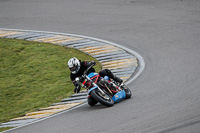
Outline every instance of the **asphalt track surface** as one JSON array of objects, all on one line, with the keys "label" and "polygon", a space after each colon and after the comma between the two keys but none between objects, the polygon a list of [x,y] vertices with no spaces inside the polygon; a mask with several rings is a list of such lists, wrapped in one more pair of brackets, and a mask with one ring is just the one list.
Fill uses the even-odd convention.
[{"label": "asphalt track surface", "polygon": [[109,132],[124,133],[200,133],[200,7],[200,0],[100,0],[20,0],[0,0],[0,28],[37,30],[68,33],[84,35],[99,38],[120,44],[139,53],[145,59],[146,67],[141,76],[128,85],[133,92],[133,96],[130,100],[123,101],[109,108],[99,105],[94,107],[90,107],[86,104],[79,107],[56,116],[33,124],[9,131],[13,133],[34,133],[38,132],[45,133],[72,133],[86,133],[90,132],[97,133],[105,133]]}]

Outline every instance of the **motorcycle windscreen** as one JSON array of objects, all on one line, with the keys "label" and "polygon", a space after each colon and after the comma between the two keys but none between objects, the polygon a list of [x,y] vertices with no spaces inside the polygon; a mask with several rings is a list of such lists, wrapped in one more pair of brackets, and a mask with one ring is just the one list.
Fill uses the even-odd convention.
[{"label": "motorcycle windscreen", "polygon": [[125,91],[123,90],[121,91],[120,91],[113,96],[112,98],[115,103],[118,102],[119,102],[126,97]]}]

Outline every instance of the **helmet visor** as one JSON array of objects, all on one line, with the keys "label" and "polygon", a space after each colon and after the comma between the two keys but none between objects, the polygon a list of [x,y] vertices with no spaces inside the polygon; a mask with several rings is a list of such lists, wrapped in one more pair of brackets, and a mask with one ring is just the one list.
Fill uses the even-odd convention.
[{"label": "helmet visor", "polygon": [[72,70],[72,72],[77,70],[77,67],[75,66],[70,68],[69,68],[71,72]]}]

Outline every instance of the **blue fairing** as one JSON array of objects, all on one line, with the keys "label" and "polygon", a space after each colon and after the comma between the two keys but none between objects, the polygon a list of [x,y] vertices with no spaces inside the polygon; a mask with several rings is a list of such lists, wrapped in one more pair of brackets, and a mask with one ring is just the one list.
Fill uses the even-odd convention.
[{"label": "blue fairing", "polygon": [[89,90],[88,94],[90,94],[91,91],[99,87],[95,86],[90,89]]},{"label": "blue fairing", "polygon": [[126,97],[125,91],[123,90],[121,91],[120,91],[113,96],[113,98],[112,98],[115,103],[120,101]]},{"label": "blue fairing", "polygon": [[87,76],[90,78],[94,77],[95,76],[99,74],[97,73],[91,73]]}]

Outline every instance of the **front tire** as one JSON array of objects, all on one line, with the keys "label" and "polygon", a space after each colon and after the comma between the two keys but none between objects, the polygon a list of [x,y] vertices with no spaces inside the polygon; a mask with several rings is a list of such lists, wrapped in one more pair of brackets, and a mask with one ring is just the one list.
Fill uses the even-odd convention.
[{"label": "front tire", "polygon": [[88,104],[91,106],[95,106],[98,102],[95,100],[94,100],[91,96],[87,98]]},{"label": "front tire", "polygon": [[111,97],[106,94],[104,96],[97,90],[92,90],[91,92],[91,96],[97,101],[102,104],[108,107],[110,107],[114,105],[114,102]]}]

